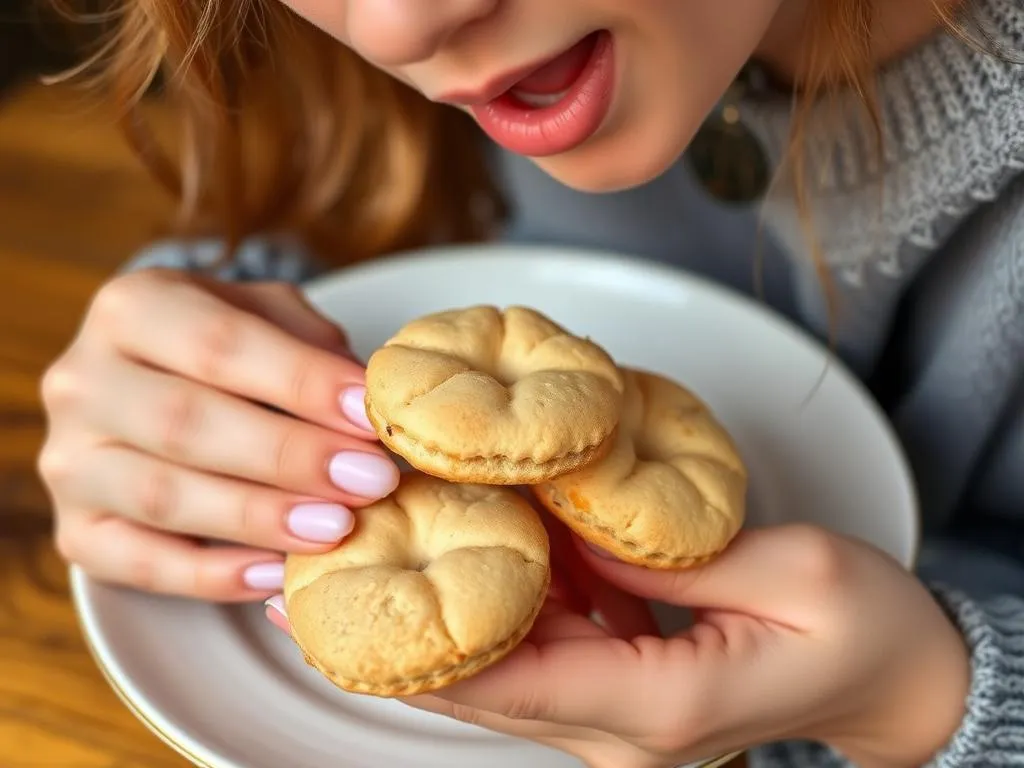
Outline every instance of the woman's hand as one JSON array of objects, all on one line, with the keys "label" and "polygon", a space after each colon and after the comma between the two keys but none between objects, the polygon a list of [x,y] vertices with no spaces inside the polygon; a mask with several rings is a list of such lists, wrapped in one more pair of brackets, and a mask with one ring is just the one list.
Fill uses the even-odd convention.
[{"label": "woman's hand", "polygon": [[314,311],[295,288],[282,284],[225,285],[175,271],[149,270],[116,278],[99,292],[71,346],[45,374],[42,390],[50,428],[38,465],[56,509],[56,542],[62,555],[99,579],[156,592],[222,601],[261,600],[281,589],[283,552],[314,552],[332,547],[352,529],[351,510],[390,494],[398,482],[398,470],[379,446],[363,410],[364,370],[352,357],[343,332]]},{"label": "woman's hand", "polygon": [[789,527],[743,533],[722,556],[703,568],[681,572],[650,571],[608,560],[579,544],[581,558],[592,572],[621,591],[694,609],[695,625],[672,639],[611,632],[552,600],[525,642],[502,663],[435,695],[415,697],[410,704],[498,731],[548,744],[577,756],[592,768],[665,768],[778,740],[809,739],[832,744],[861,766],[920,766],[946,743],[962,719],[970,675],[967,651],[958,633],[923,586],[888,558],[865,546],[810,527]]}]

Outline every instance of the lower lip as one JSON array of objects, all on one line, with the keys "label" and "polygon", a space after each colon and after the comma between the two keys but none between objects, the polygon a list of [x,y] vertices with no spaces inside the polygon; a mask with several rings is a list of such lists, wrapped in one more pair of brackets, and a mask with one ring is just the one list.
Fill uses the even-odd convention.
[{"label": "lower lip", "polygon": [[507,92],[489,103],[471,108],[473,115],[486,134],[499,145],[512,152],[531,157],[551,156],[569,151],[584,143],[600,128],[610,109],[614,88],[614,55],[611,34],[600,32],[590,59],[579,76],[558,102],[544,107],[531,107]]}]

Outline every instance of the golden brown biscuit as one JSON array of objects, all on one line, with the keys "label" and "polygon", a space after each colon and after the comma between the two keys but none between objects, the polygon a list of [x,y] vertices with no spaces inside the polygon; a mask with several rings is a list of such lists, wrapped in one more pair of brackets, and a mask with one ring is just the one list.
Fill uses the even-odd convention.
[{"label": "golden brown biscuit", "polygon": [[367,368],[366,412],[384,444],[421,471],[453,481],[509,485],[538,483],[586,465],[606,453],[619,418],[623,385],[619,370],[606,352],[591,341],[576,337],[536,311],[515,306],[502,311],[488,305],[432,314],[409,323],[370,358]]},{"label": "golden brown biscuit", "polygon": [[547,508],[583,538],[627,562],[654,568],[685,568],[705,562],[723,550],[739,530],[744,520],[747,471],[729,435],[700,400],[680,385],[655,374],[624,369],[626,388],[622,417],[614,447],[604,459],[581,470],[535,486],[532,491]]},{"label": "golden brown biscuit", "polygon": [[407,696],[439,689],[474,674],[505,656],[526,636],[544,602],[550,578],[548,540],[539,516],[527,500],[508,488],[478,485],[456,485],[415,472],[405,474],[392,496],[360,511],[356,531],[333,551],[318,555],[290,555],[286,561],[284,595],[293,635],[308,663],[344,690],[385,697]]}]

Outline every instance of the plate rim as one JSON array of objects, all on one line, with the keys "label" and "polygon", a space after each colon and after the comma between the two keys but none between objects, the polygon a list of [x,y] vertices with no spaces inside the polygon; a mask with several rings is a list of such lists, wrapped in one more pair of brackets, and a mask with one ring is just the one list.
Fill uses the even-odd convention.
[{"label": "plate rim", "polygon": [[[201,745],[196,745],[173,723],[168,721],[156,707],[151,705],[143,694],[131,692],[122,681],[124,675],[110,656],[109,649],[104,642],[96,640],[102,636],[96,627],[97,620],[93,606],[87,596],[88,584],[94,581],[76,563],[68,566],[70,592],[73,604],[87,651],[107,683],[124,706],[153,734],[164,744],[199,768],[243,768],[233,761]],[[195,752],[206,752],[205,757]]]},{"label": "plate rim", "polygon": [[[75,564],[68,567],[71,596],[82,631],[83,640],[89,654],[105,681],[128,711],[167,747],[199,768],[248,768],[200,744],[195,744],[174,724],[170,722],[142,695],[133,695],[121,681],[122,676],[107,657],[108,653],[94,640],[95,618],[91,605],[87,610],[83,606],[88,603],[86,591],[93,580]],[[744,754],[746,749],[704,761],[679,768],[724,768],[728,763]],[[199,751],[206,753],[206,757],[200,756]]]},{"label": "plate rim", "polygon": [[[825,374],[840,376],[845,384],[854,390],[872,415],[898,462],[897,472],[903,477],[911,510],[911,537],[908,560],[900,565],[913,570],[919,557],[922,537],[919,495],[907,456],[890,420],[862,381],[836,356],[801,326],[753,298],[701,275],[610,249],[538,243],[483,242],[433,246],[403,250],[328,271],[301,284],[299,289],[314,305],[336,282],[373,273],[393,271],[430,261],[446,263],[450,266],[473,263],[477,267],[482,259],[494,261],[539,260],[546,255],[576,264],[599,265],[643,273],[647,280],[659,279],[689,290],[712,295],[715,300],[756,315],[793,341],[829,363]],[[127,709],[164,744],[199,768],[247,768],[203,745],[194,743],[178,726],[168,720],[139,691],[133,691],[102,638],[94,605],[88,597],[88,585],[94,581],[75,564],[68,568],[71,599],[87,651],[108,684]],[[720,768],[746,751],[742,750],[697,764],[691,768]]]}]

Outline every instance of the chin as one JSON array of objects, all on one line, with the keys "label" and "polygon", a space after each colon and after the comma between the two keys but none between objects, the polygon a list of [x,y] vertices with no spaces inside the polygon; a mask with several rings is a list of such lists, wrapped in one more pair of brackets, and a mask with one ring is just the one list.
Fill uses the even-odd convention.
[{"label": "chin", "polygon": [[583,145],[573,150],[562,154],[531,159],[535,164],[553,178],[568,187],[585,193],[610,193],[625,190],[645,184],[660,176],[679,160],[699,128],[700,122],[667,119],[660,123],[655,122],[622,127],[594,137]]}]

